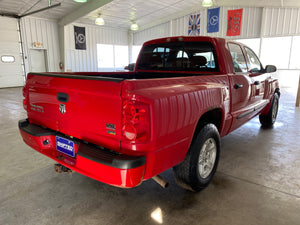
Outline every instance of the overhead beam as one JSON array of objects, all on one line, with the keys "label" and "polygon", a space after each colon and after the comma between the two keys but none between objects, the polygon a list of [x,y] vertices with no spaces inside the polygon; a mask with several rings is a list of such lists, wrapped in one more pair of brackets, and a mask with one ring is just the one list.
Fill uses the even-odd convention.
[{"label": "overhead beam", "polygon": [[113,1],[114,0],[92,0],[85,3],[83,4],[75,10],[70,13],[61,19],[60,19],[58,23],[60,26],[64,26],[69,24],[82,17],[85,16],[91,12]]},{"label": "overhead beam", "polygon": [[62,3],[58,3],[54,5],[53,5],[40,9],[38,9],[38,10],[23,14],[19,16],[20,18],[30,15],[41,12],[47,10],[52,9],[50,8],[54,8],[62,5],[60,4]]}]

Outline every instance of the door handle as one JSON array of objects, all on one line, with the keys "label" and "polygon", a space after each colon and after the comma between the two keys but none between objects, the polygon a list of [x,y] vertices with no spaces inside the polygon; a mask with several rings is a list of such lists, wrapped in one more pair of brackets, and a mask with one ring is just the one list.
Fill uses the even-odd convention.
[{"label": "door handle", "polygon": [[243,85],[241,84],[235,84],[234,87],[235,89],[239,89],[243,87]]},{"label": "door handle", "polygon": [[255,81],[254,84],[255,85],[259,85],[261,83],[259,81]]}]

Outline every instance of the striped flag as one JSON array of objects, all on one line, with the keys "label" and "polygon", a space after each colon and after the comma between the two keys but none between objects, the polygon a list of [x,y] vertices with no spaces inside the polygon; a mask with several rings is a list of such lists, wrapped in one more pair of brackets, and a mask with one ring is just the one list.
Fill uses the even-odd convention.
[{"label": "striped flag", "polygon": [[189,21],[188,32],[188,36],[199,36],[200,34],[200,14],[193,14],[189,16]]}]

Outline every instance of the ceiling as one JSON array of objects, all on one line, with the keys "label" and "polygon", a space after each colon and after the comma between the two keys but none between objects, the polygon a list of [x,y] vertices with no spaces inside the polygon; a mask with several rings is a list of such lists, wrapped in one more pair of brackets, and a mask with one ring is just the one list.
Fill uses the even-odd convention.
[{"label": "ceiling", "polygon": [[[140,27],[146,27],[158,21],[162,21],[182,16],[201,9],[201,4],[202,0],[90,0],[86,3],[77,3],[72,0],[0,0],[0,15],[11,16],[17,17],[55,4],[61,3],[60,6],[31,15],[37,17],[56,20],[62,25],[65,25],[71,22],[76,22],[94,24],[94,21],[100,12],[105,21],[105,26],[125,29],[129,29],[132,20],[138,23]],[[300,8],[300,0],[270,0],[266,1],[258,0],[213,0],[215,6],[228,6],[251,7],[289,7]]]}]

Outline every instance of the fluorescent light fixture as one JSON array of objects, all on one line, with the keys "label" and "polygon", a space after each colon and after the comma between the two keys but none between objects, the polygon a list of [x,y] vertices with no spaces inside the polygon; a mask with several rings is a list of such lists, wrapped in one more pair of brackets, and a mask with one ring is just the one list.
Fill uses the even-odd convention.
[{"label": "fluorescent light fixture", "polygon": [[130,29],[134,31],[138,30],[139,28],[139,27],[136,22],[133,22],[131,25]]},{"label": "fluorescent light fixture", "polygon": [[79,3],[83,3],[87,2],[87,0],[72,0]]},{"label": "fluorescent light fixture", "polygon": [[202,6],[205,7],[211,7],[213,5],[213,1],[211,0],[203,0],[202,2]]},{"label": "fluorescent light fixture", "polygon": [[96,18],[95,23],[97,25],[104,25],[105,23],[104,19],[100,16],[102,15],[100,13],[99,16]]}]

